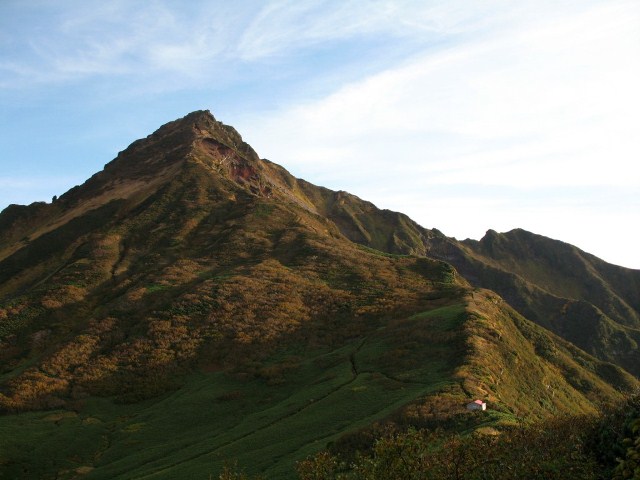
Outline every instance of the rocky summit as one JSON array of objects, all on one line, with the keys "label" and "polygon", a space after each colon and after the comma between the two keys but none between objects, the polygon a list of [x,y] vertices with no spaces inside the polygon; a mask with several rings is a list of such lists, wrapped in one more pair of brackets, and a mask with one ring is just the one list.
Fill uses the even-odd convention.
[{"label": "rocky summit", "polygon": [[[497,435],[522,422],[540,422],[568,415],[593,414],[622,400],[640,386],[640,271],[610,265],[570,245],[520,230],[503,233],[489,231],[481,241],[460,241],[422,227],[403,214],[385,210],[348,193],[315,186],[256,154],[235,129],[218,121],[207,111],[198,111],[163,126],[146,138],[134,142],[93,177],[51,202],[8,206],[0,215],[0,478],[85,478],[89,479],[210,478],[234,460],[249,472],[276,479],[296,478],[295,464],[328,447],[343,453],[369,449],[379,432],[423,428]],[[473,411],[466,406],[479,399],[487,410]]]}]

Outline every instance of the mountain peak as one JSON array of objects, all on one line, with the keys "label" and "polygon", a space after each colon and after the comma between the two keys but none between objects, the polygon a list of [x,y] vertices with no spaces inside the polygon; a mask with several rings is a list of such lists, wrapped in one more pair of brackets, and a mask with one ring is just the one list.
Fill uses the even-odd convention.
[{"label": "mountain peak", "polygon": [[[147,477],[193,478],[210,475],[226,457],[250,460],[270,478],[285,478],[283,471],[323,444],[317,438],[336,439],[336,448],[365,445],[388,426],[498,428],[558,414],[582,414],[618,400],[640,383],[621,369],[601,360],[612,360],[640,376],[638,275],[575,256],[529,235],[487,233],[497,239],[492,250],[475,241],[462,243],[425,229],[405,215],[383,209],[344,191],[333,191],[293,177],[284,168],[258,157],[236,131],[203,109],[168,123],[124,150],[100,172],[53,203],[11,208],[0,214],[0,418],[9,453],[0,463],[0,478],[46,478],[71,475],[68,459],[93,470],[94,478]],[[36,440],[56,429],[55,440],[77,437],[80,422],[87,447],[78,452],[77,442]],[[529,321],[528,315],[596,355],[591,356]],[[464,407],[473,398],[491,405],[480,417]],[[36,409],[42,413],[13,417],[3,414]],[[189,428],[175,432],[175,415]],[[284,445],[271,439],[292,436]],[[369,431],[356,430],[377,421]]]},{"label": "mountain peak", "polygon": [[210,110],[206,109],[202,110],[197,110],[189,113],[182,118],[182,120],[197,120],[202,118],[207,119],[214,120],[215,122],[215,118],[213,115]]},{"label": "mountain peak", "polygon": [[249,161],[258,161],[259,157],[252,147],[243,140],[242,137],[234,127],[225,124],[215,119],[209,110],[194,111],[177,121],[192,126],[194,132],[199,140],[207,139],[221,144],[233,150],[239,155]]},{"label": "mountain peak", "polygon": [[145,138],[132,143],[123,153],[140,148],[144,148],[156,142],[162,142],[163,145],[167,143],[176,146],[194,147],[197,149],[203,145],[213,143],[221,145],[231,150],[237,155],[249,161],[259,161],[258,154],[243,139],[235,128],[217,120],[209,110],[196,110],[178,119],[164,124],[153,133]]},{"label": "mountain peak", "polygon": [[[60,197],[64,204],[75,204],[89,197],[95,197],[97,192],[121,190],[118,185],[128,184],[125,192],[115,194],[118,199],[139,188],[128,188],[135,184],[157,185],[173,177],[186,162],[197,162],[207,164],[210,168],[215,164],[228,163],[237,170],[246,170],[246,163],[257,164],[259,157],[234,128],[216,120],[209,110],[198,110],[163,125],[146,137],[134,141],[125,149],[119,152],[115,159],[106,164],[103,170],[97,173],[81,186],[75,187]],[[210,169],[221,172],[219,165]],[[232,168],[231,177],[236,176]],[[241,169],[237,164],[244,164]]]}]

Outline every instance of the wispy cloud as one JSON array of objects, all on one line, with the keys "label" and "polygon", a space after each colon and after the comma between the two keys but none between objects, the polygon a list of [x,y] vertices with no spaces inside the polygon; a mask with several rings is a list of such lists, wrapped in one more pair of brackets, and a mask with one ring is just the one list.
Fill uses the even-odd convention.
[{"label": "wispy cloud", "polygon": [[[640,95],[635,85],[640,76],[640,43],[635,42],[640,15],[637,8],[630,8],[622,14],[618,5],[605,5],[556,21],[535,19],[531,24],[522,19],[516,27],[509,25],[483,41],[463,43],[413,58],[406,64],[344,87],[327,97],[307,104],[286,108],[273,118],[261,123],[254,140],[265,154],[312,173],[327,176],[325,165],[344,165],[365,175],[366,169],[387,164],[392,157],[395,167],[420,174],[425,183],[474,183],[507,185],[636,184],[637,180],[619,172],[632,165],[640,152],[640,138],[634,134],[640,113]],[[292,143],[285,146],[272,140],[277,132],[289,132]]]},{"label": "wispy cloud", "polygon": [[[96,77],[132,76],[138,78],[150,77],[170,73],[188,76],[210,71],[233,38],[232,27],[217,15],[209,12],[211,7],[200,3],[191,5],[198,11],[185,13],[178,9],[169,8],[170,3],[158,2],[144,5],[121,1],[78,3],[73,9],[65,8],[65,4],[38,5],[46,11],[47,23],[7,26],[14,29],[25,28],[30,32],[20,34],[21,43],[8,45],[1,55],[6,59],[0,63],[1,85],[6,88],[84,80]],[[165,76],[167,84],[172,84],[171,76]],[[230,13],[228,19],[233,20],[234,15]],[[223,6],[219,10],[225,15]]]},{"label": "wispy cloud", "polygon": [[428,2],[422,1],[372,0],[365,5],[358,1],[332,1],[310,0],[304,1],[282,0],[266,4],[245,31],[237,48],[239,57],[249,61],[284,55],[329,42],[357,38],[398,38],[419,41],[422,45],[434,41],[442,41],[442,37],[487,28],[487,19],[494,18],[483,13],[504,3],[496,0],[485,2],[480,6],[469,1],[447,2],[434,1]]},{"label": "wispy cloud", "polygon": [[[11,143],[32,134],[12,119],[46,110],[44,118],[67,118],[73,130],[87,122],[100,131],[131,122],[136,135],[191,108],[211,107],[222,120],[234,124],[258,152],[313,182],[352,191],[385,207],[407,212],[424,224],[457,236],[478,236],[480,225],[500,229],[518,225],[570,241],[568,224],[585,238],[595,238],[587,220],[596,220],[620,236],[633,237],[627,225],[640,225],[640,209],[619,211],[639,196],[640,180],[633,172],[640,153],[640,119],[640,4],[634,0],[537,0],[533,2],[457,0],[308,0],[152,2],[69,0],[62,2],[21,2],[0,0],[0,110],[8,126],[2,136],[5,164],[30,155],[35,163],[53,154],[42,141],[28,154]],[[480,204],[491,216],[468,215]],[[622,192],[614,200],[601,193],[613,189]],[[60,147],[58,159],[74,156]],[[594,213],[593,196],[604,206]],[[6,185],[2,193],[23,191]],[[123,144],[113,144],[108,151],[120,150]],[[561,192],[571,192],[571,205]],[[575,222],[566,222],[573,210]],[[32,125],[29,117],[21,125]]]},{"label": "wispy cloud", "polygon": [[[560,3],[561,10],[539,9],[503,8],[498,16],[483,20],[492,27],[467,37],[463,21],[449,21],[455,28],[457,39],[413,56],[402,64],[344,86],[324,98],[282,108],[276,115],[259,119],[247,117],[241,129],[260,154],[287,166],[296,174],[333,188],[347,189],[384,207],[406,212],[425,226],[436,227],[453,236],[478,238],[488,228],[507,230],[519,226],[577,244],[613,262],[626,263],[606,246],[613,231],[620,238],[634,238],[640,219],[637,198],[640,194],[640,178],[633,174],[640,152],[640,138],[636,131],[640,121],[640,93],[636,86],[640,78],[640,5],[625,1],[591,4]],[[626,261],[640,266],[640,257],[631,260],[631,245],[626,245]],[[620,190],[615,199],[605,193],[613,189]],[[445,5],[441,16],[447,18]]]},{"label": "wispy cloud", "polygon": [[251,60],[286,54],[292,51],[298,51],[320,43],[373,33],[384,34],[401,32],[403,26],[408,26],[398,18],[398,13],[402,11],[402,4],[386,1],[372,1],[364,9],[361,4],[351,1],[342,2],[312,1],[286,1],[272,2],[264,6],[243,34],[237,49],[240,58]]},{"label": "wispy cloud", "polygon": [[[453,2],[402,0],[373,0],[365,5],[360,1],[312,0],[277,0],[261,3],[259,9],[252,1],[224,2],[194,1],[176,8],[176,3],[168,0],[141,3],[114,0],[109,2],[14,3],[0,6],[0,28],[8,33],[5,41],[0,37],[0,83],[4,88],[78,81],[99,77],[115,77],[156,78],[163,73],[167,85],[176,85],[170,74],[201,79],[243,64],[276,59],[296,62],[288,55],[311,52],[334,42],[361,39],[380,43],[393,38],[422,45],[442,41],[446,36],[485,29],[496,16],[484,14],[505,1],[491,0],[480,7],[467,0]],[[22,24],[20,18],[30,19]]]}]

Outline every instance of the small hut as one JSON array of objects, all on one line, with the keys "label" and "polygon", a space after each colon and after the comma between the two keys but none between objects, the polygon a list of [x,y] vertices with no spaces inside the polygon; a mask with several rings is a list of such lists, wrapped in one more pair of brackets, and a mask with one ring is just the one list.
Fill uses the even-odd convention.
[{"label": "small hut", "polygon": [[467,404],[467,409],[470,410],[486,410],[486,403],[479,399]]}]

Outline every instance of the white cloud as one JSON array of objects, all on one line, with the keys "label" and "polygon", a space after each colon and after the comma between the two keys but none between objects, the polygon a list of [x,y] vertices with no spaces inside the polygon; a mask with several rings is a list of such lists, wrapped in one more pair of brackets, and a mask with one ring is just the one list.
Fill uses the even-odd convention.
[{"label": "white cloud", "polygon": [[[479,235],[488,228],[503,229],[520,226],[569,241],[571,207],[577,222],[587,221],[594,205],[587,197],[605,186],[637,195],[640,179],[634,169],[640,153],[640,89],[640,4],[633,0],[539,0],[528,2],[505,0],[376,0],[365,3],[353,0],[248,1],[179,2],[167,0],[140,3],[118,0],[107,2],[70,0],[60,3],[0,3],[0,86],[21,93],[20,101],[5,100],[19,114],[33,87],[44,87],[32,100],[31,111],[50,108],[40,102],[56,87],[50,104],[62,104],[77,97],[101,99],[101,110],[114,103],[134,122],[161,116],[154,100],[170,105],[161,115],[178,110],[179,101],[213,110],[223,121],[232,122],[257,151],[312,182],[350,191],[387,208],[405,211],[422,223],[459,237]],[[628,209],[618,215],[615,204],[603,197],[602,208],[592,217],[611,226],[614,218],[621,236],[631,237],[639,219]],[[260,118],[216,111],[217,102],[262,110]],[[565,189],[574,193],[573,205],[564,204],[563,221],[554,222],[559,193]],[[498,189],[506,187],[538,195],[536,202],[520,203],[519,199]],[[175,100],[165,93],[182,89],[186,94]],[[2,192],[27,190],[7,185]],[[485,216],[473,215],[474,207],[487,212]],[[97,108],[75,105],[69,111]],[[50,152],[31,154],[39,161]],[[108,128],[106,121],[91,128]],[[266,111],[277,103],[279,111]],[[341,48],[352,52],[341,57]]]},{"label": "white cloud", "polygon": [[314,0],[298,1],[275,0],[261,3],[258,8],[254,2],[195,1],[183,5],[169,0],[140,3],[115,0],[108,2],[97,1],[27,4],[12,7],[16,14],[0,5],[0,17],[10,18],[17,15],[33,20],[27,23],[7,22],[8,41],[0,43],[0,55],[7,57],[0,64],[0,86],[19,87],[84,80],[96,77],[132,76],[136,78],[165,76],[165,83],[169,86],[174,82],[169,73],[200,79],[229,67],[275,58],[295,62],[295,55],[334,42],[365,38],[373,42],[394,38],[424,44],[463,32],[485,30],[495,16],[484,14],[506,3],[498,0],[483,3],[482,8],[468,0],[454,2],[403,0],[374,0],[365,4],[359,1]]},{"label": "white cloud", "polygon": [[[637,238],[640,219],[634,199],[640,190],[637,161],[640,156],[640,94],[637,86],[640,80],[640,5],[632,2],[607,2],[588,7],[564,3],[564,10],[556,15],[513,9],[490,21],[492,34],[474,35],[419,55],[400,65],[343,87],[321,99],[283,108],[259,119],[247,117],[238,126],[259,153],[289,168],[294,174],[328,187],[348,190],[383,207],[405,212],[422,224],[460,238],[479,237],[489,228],[504,230],[519,227],[571,242],[612,262],[640,268],[640,256],[629,238]],[[530,193],[525,203],[512,194],[490,193],[491,188],[506,187]],[[628,197],[609,200],[600,192],[612,188],[628,193]],[[452,189],[450,194],[443,193],[443,185]],[[466,187],[475,194],[461,194]],[[621,208],[621,203],[631,204],[633,208]],[[612,238],[620,243],[611,249]],[[571,198],[562,197],[569,190]]]},{"label": "white cloud", "polygon": [[272,118],[262,119],[250,138],[262,154],[310,173],[321,173],[325,165],[356,165],[360,171],[375,165],[391,164],[423,173],[426,183],[473,183],[515,185],[578,184],[637,184],[637,177],[621,174],[621,170],[633,166],[640,152],[640,136],[634,133],[640,121],[640,95],[635,85],[640,79],[640,45],[636,25],[640,24],[640,13],[636,7],[620,13],[620,7],[605,5],[557,22],[530,25],[526,23],[504,29],[485,41],[459,45],[415,58],[402,67],[389,70],[343,88],[321,100],[285,109]]},{"label": "white cloud", "polygon": [[514,15],[526,15],[537,12],[541,4],[561,11],[565,2],[550,2],[541,0],[537,1],[538,8],[532,8],[527,2],[518,5],[508,0],[488,0],[481,2],[474,0],[371,0],[365,3],[358,0],[278,0],[265,3],[244,33],[238,46],[238,55],[245,60],[255,60],[267,57],[282,55],[314,45],[347,38],[370,36],[389,38],[394,37],[417,40],[423,43],[430,41],[440,42],[452,36],[474,34],[491,29],[495,24],[508,21]]},{"label": "white cloud", "polygon": [[35,85],[79,81],[100,77],[111,79],[121,76],[158,79],[163,75],[166,86],[175,86],[175,81],[170,74],[200,78],[224,61],[224,53],[234,39],[234,20],[244,14],[242,10],[234,12],[227,6],[199,2],[177,10],[171,2],[157,2],[141,4],[122,1],[107,2],[83,2],[70,9],[68,4],[40,6],[46,11],[47,21],[22,26],[28,33],[22,32],[15,43],[2,54],[10,59],[0,63],[0,72],[4,71],[0,83],[4,87],[22,88],[27,84]]},{"label": "white cloud", "polygon": [[416,13],[426,8],[414,2],[394,2],[386,0],[370,1],[364,7],[362,2],[346,1],[283,1],[267,2],[246,30],[237,48],[238,55],[245,60],[255,60],[305,48],[311,45],[339,39],[375,33],[401,35],[417,28],[424,29],[424,25],[406,22],[404,16],[407,12]]}]

